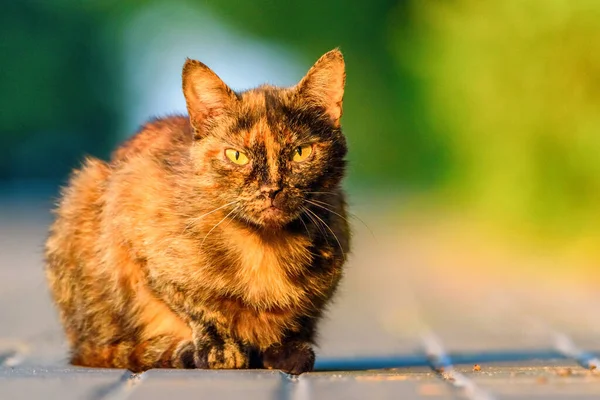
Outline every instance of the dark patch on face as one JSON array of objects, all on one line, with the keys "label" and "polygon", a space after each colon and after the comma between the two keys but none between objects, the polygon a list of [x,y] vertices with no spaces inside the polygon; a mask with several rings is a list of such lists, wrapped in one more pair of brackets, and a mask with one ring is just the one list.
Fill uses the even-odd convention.
[{"label": "dark patch on face", "polygon": [[[347,148],[345,139],[339,128],[334,128],[321,109],[315,108],[300,109],[288,106],[282,106],[281,110],[288,124],[293,131],[298,133],[299,139],[309,142],[326,145],[326,149],[319,161],[310,163],[311,168],[303,172],[302,185],[310,191],[317,191],[337,185],[342,178],[344,173],[346,162],[344,158],[347,152]],[[320,151],[318,147],[315,151]]]},{"label": "dark patch on face", "polygon": [[315,107],[304,109],[300,109],[287,106],[282,106],[282,113],[285,117],[289,125],[301,132],[308,132],[308,137],[314,138],[318,138],[323,141],[333,140],[337,136],[341,136],[339,129],[335,129],[325,115],[322,109]]},{"label": "dark patch on face", "polygon": [[277,129],[282,121],[282,109],[283,105],[281,100],[277,92],[273,90],[265,90],[264,93],[267,122],[267,123],[272,130]]},{"label": "dark patch on face", "polygon": [[258,119],[258,115],[254,113],[243,113],[237,117],[234,123],[230,129],[231,133],[235,134],[243,131],[247,131],[251,130],[253,126],[257,123]]},{"label": "dark patch on face", "polygon": [[246,180],[248,183],[256,181],[260,184],[268,184],[269,176],[267,160],[267,151],[264,143],[256,143],[252,149],[252,154],[254,159],[252,171]]},{"label": "dark patch on face", "polygon": [[264,93],[267,110],[267,120],[269,125],[274,132],[283,129],[294,132],[297,140],[291,143],[280,142],[282,146],[282,151],[279,158],[279,164],[284,167],[289,161],[288,159],[298,145],[305,143],[329,143],[327,159],[343,172],[345,165],[344,158],[347,152],[345,139],[340,129],[334,127],[323,109],[315,106],[307,107],[298,100],[287,103],[283,101],[276,90],[268,90]]}]

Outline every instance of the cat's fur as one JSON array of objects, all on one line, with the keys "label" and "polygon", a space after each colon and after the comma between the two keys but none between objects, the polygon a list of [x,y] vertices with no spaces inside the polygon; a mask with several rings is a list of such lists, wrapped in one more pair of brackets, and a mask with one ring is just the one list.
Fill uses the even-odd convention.
[{"label": "cat's fur", "polygon": [[[47,275],[72,351],[73,364],[98,367],[120,367],[138,371],[156,367],[196,368],[274,368],[297,374],[313,369],[316,324],[338,285],[349,248],[349,228],[345,216],[345,200],[340,185],[345,169],[346,142],[340,128],[345,72],[344,61],[338,49],[323,55],[298,85],[286,89],[266,85],[240,93],[233,92],[204,64],[188,59],[183,69],[183,89],[190,117],[177,116],[153,120],[115,151],[109,163],[89,157],[64,189],[46,245]],[[234,164],[224,154],[228,147],[247,153],[250,162],[243,166]],[[296,148],[311,143],[314,151],[304,163],[291,161]]]}]

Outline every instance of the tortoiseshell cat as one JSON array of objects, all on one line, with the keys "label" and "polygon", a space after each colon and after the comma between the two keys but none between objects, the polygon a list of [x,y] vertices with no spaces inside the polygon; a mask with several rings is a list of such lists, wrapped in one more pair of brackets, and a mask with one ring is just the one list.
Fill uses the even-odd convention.
[{"label": "tortoiseshell cat", "polygon": [[340,186],[345,170],[346,143],[340,127],[345,76],[344,60],[338,49],[323,55],[298,84],[290,89],[265,85],[240,93],[233,92],[216,74],[199,61],[187,60],[183,68],[183,89],[189,116],[168,117],[147,123],[137,134],[115,151],[110,163],[89,157],[73,175],[63,193],[46,245],[47,275],[72,351],[73,365],[127,368],[136,372],[152,368],[275,368],[295,375],[313,369],[316,324],[338,285],[349,248],[349,228],[346,218],[344,194]]}]

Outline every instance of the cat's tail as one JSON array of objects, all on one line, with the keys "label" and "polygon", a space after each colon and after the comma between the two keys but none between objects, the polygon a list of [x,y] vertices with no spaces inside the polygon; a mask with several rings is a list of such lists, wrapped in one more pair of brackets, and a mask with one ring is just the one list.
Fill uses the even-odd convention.
[{"label": "cat's tail", "polygon": [[81,343],[75,347],[71,359],[72,365],[101,368],[125,368],[135,372],[141,372],[153,368],[195,368],[193,346],[190,341],[183,341],[179,338],[167,336],[160,336],[141,342],[124,341],[105,345],[97,345],[90,342]]}]

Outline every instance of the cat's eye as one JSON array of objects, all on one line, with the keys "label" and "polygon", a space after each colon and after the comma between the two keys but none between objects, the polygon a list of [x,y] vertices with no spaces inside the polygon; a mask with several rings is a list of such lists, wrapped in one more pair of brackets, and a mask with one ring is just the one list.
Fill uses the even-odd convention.
[{"label": "cat's eye", "polygon": [[229,160],[236,164],[241,165],[246,165],[249,161],[248,157],[243,153],[237,150],[233,149],[225,149],[225,154]]},{"label": "cat's eye", "polygon": [[302,162],[306,160],[312,153],[313,149],[312,145],[306,145],[304,146],[300,146],[295,149],[293,155],[293,161],[298,162]]}]

